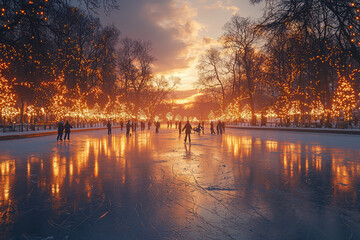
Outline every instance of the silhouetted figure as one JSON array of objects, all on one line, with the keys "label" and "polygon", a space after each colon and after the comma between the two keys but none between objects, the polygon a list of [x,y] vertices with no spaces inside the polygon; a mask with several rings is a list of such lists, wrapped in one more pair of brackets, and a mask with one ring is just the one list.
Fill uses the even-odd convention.
[{"label": "silhouetted figure", "polygon": [[110,121],[108,121],[107,126],[106,124],[108,131],[108,135],[111,135],[112,133],[111,134],[112,128]]},{"label": "silhouetted figure", "polygon": [[186,144],[187,138],[189,138],[189,143],[191,143],[191,138],[190,136],[192,128],[191,124],[190,124],[188,120],[187,122],[182,130],[183,132],[185,129],[185,138],[184,140]]},{"label": "silhouetted figure", "polygon": [[217,126],[217,134],[219,134],[217,135],[222,134],[222,124],[220,120],[219,119]]},{"label": "silhouetted figure", "polygon": [[120,123],[120,127],[122,131],[123,130],[124,124],[122,120]]},{"label": "silhouetted figure", "polygon": [[151,125],[151,121],[149,121],[148,124],[148,130],[150,130]]},{"label": "silhouetted figure", "polygon": [[68,121],[67,120],[64,127],[65,129],[65,133],[64,140],[66,140],[66,137],[69,141],[70,134],[70,130],[72,127]]},{"label": "silhouetted figure", "polygon": [[176,130],[178,127],[178,121],[176,121],[175,124],[176,128],[175,126]]},{"label": "silhouetted figure", "polygon": [[159,133],[160,123],[161,122],[156,122],[155,124],[156,130],[155,128],[155,133]]},{"label": "silhouetted figure", "polygon": [[202,132],[204,135],[205,124],[203,120],[202,123]]},{"label": "silhouetted figure", "polygon": [[211,120],[210,126],[210,130],[211,134],[216,134],[214,130],[214,124]]},{"label": "silhouetted figure", "polygon": [[221,123],[222,131],[221,133],[225,133],[225,122],[223,122]]},{"label": "silhouetted figure", "polygon": [[167,120],[167,128],[169,128],[170,124],[169,120],[168,122]]},{"label": "silhouetted figure", "polygon": [[200,122],[199,121],[197,129],[198,131],[199,136],[200,135],[202,128]]},{"label": "silhouetted figure", "polygon": [[172,128],[172,121],[170,121],[170,128]]},{"label": "silhouetted figure", "polygon": [[126,136],[129,136],[130,134],[130,132],[131,124],[129,119],[126,125]]},{"label": "silhouetted figure", "polygon": [[180,120],[178,126],[179,131],[179,135],[181,135],[182,127],[182,123]]},{"label": "silhouetted figure", "polygon": [[58,140],[62,141],[62,137],[64,129],[64,125],[62,119],[59,123],[58,127],[58,131],[57,142]]}]

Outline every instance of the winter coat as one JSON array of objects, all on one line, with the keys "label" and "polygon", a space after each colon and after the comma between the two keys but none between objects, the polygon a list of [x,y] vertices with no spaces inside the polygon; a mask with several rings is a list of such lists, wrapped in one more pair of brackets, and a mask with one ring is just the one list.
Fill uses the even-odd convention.
[{"label": "winter coat", "polygon": [[64,128],[63,122],[60,122],[58,126],[58,132],[61,133],[63,132]]},{"label": "winter coat", "polygon": [[70,133],[70,130],[72,127],[68,122],[66,123],[64,129],[65,127],[65,133]]},{"label": "winter coat", "polygon": [[186,134],[191,134],[192,127],[190,123],[186,123],[183,129],[181,130],[184,131],[184,129]]}]

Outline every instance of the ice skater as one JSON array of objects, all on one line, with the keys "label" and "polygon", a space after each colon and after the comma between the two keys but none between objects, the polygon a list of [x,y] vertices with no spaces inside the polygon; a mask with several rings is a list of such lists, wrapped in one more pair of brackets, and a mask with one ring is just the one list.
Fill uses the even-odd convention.
[{"label": "ice skater", "polygon": [[185,129],[185,135],[186,133],[184,141],[186,143],[188,137],[189,139],[189,143],[191,143],[191,138],[190,136],[192,128],[191,124],[189,122],[188,120],[187,122],[182,130],[183,132]]},{"label": "ice skater", "polygon": [[110,121],[108,121],[107,126],[106,124],[108,131],[108,135],[111,136],[112,135],[111,130],[112,132],[112,127]]},{"label": "ice skater", "polygon": [[59,123],[58,128],[58,132],[57,141],[60,141],[58,140],[62,141],[62,137],[64,129],[64,125],[62,119]]},{"label": "ice skater", "polygon": [[217,135],[222,134],[222,124],[220,120],[219,119],[217,126]]},{"label": "ice skater", "polygon": [[159,133],[160,123],[161,122],[156,122],[155,125],[156,129],[155,127],[155,133]]},{"label": "ice skater", "polygon": [[217,135],[216,134],[214,130],[214,124],[211,120],[210,126],[210,130],[211,134]]},{"label": "ice skater", "polygon": [[129,136],[130,135],[131,137],[130,132],[131,125],[130,121],[129,119],[126,125],[126,136]]},{"label": "ice skater", "polygon": [[182,128],[182,124],[181,121],[179,121],[178,126],[179,131],[179,135],[181,135]]},{"label": "ice skater", "polygon": [[65,133],[64,140],[66,140],[66,137],[69,141],[70,139],[69,140],[70,136],[70,130],[72,127],[68,121],[67,120],[64,127],[65,129]]}]

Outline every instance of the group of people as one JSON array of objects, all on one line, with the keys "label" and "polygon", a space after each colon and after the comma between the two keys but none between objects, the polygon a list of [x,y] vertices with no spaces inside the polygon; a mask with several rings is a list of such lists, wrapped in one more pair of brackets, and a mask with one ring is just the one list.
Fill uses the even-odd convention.
[{"label": "group of people", "polygon": [[[183,128],[182,129],[181,123],[180,121],[178,125],[179,127],[179,135],[181,135],[181,132],[185,130],[185,137],[184,142],[186,143],[188,139],[191,144],[191,139],[190,135],[192,130],[199,133],[199,135],[201,131],[204,135],[204,123],[203,121],[200,125],[200,121],[197,127],[193,128],[192,127],[189,121],[188,120]],[[217,131],[217,135],[225,133],[225,122],[221,122],[219,119],[217,126],[216,127]],[[211,134],[216,134],[214,130],[214,124],[211,120],[210,126],[210,130]]]},{"label": "group of people", "polygon": [[[184,141],[187,142],[187,138],[191,143],[191,139],[190,135],[192,131],[194,131],[200,134],[201,131],[204,135],[204,122],[199,123],[197,127],[193,128],[188,120],[182,128],[182,122],[180,121],[175,123],[179,131],[179,135],[181,135],[181,132],[185,131],[185,137]],[[65,135],[64,140],[70,140],[70,130],[72,127],[68,120],[65,124],[61,119],[58,126],[58,132],[57,141],[63,141],[62,137],[65,129]],[[217,135],[225,133],[225,122],[218,121],[216,128],[216,133],[215,133],[213,120],[210,124],[210,130],[211,134],[217,134]],[[135,133],[138,123],[136,122],[132,122],[128,121],[125,125],[126,131],[126,136],[131,136],[130,130]],[[106,125],[108,132],[107,132],[110,137],[112,134],[112,125],[109,120]],[[158,122],[154,122],[155,129],[155,133],[159,133],[160,122],[156,121]],[[140,122],[140,126],[141,130],[145,130],[146,126],[145,122]],[[120,125],[121,130],[123,130],[124,124],[121,120]],[[148,128],[150,131],[151,123],[149,120],[148,124]]]},{"label": "group of people", "polygon": [[213,121],[211,121],[210,126],[210,128],[211,134],[215,134],[213,135],[217,134],[217,135],[225,133],[225,122],[222,122],[219,120],[216,126],[216,131],[217,129],[216,134],[214,130],[214,125]]},{"label": "group of people", "polygon": [[66,137],[69,141],[70,139],[70,130],[72,127],[68,121],[67,120],[65,124],[64,124],[63,120],[61,120],[58,126],[58,132],[57,141],[63,141],[62,137],[65,129],[65,133],[64,140],[66,140]]}]

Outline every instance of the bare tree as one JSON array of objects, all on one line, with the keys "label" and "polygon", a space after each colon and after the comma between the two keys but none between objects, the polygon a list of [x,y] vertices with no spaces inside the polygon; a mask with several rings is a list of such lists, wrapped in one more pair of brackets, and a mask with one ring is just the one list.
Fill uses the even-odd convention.
[{"label": "bare tree", "polygon": [[200,58],[198,66],[199,74],[199,78],[196,84],[204,92],[216,99],[220,106],[223,111],[226,106],[226,102],[229,96],[229,92],[231,81],[231,72],[227,67],[231,64],[227,63],[227,59],[224,55],[224,52],[214,48],[210,48]]},{"label": "bare tree", "polygon": [[120,45],[117,56],[117,63],[119,74],[119,85],[123,88],[126,98],[131,101],[135,104],[135,111],[137,111],[141,104],[142,93],[152,84],[153,78],[152,66],[154,59],[150,54],[151,48],[151,42],[143,42],[139,40],[134,40],[129,38],[125,38],[121,40]]},{"label": "bare tree", "polygon": [[255,106],[254,97],[257,81],[261,78],[263,58],[262,54],[256,49],[256,45],[259,39],[258,35],[255,31],[255,23],[248,18],[243,18],[235,14],[228,23],[224,26],[225,32],[222,38],[225,48],[229,49],[235,56],[238,75],[239,87],[244,86],[241,90],[243,95],[248,98],[252,114],[252,123],[255,123]]},{"label": "bare tree", "polygon": [[166,78],[162,76],[160,77],[156,77],[154,78],[152,83],[149,88],[148,88],[144,94],[144,109],[146,109],[149,117],[151,120],[159,110],[160,108],[165,102],[168,97],[169,94],[176,89],[180,82],[180,78],[176,77],[172,77]]}]

